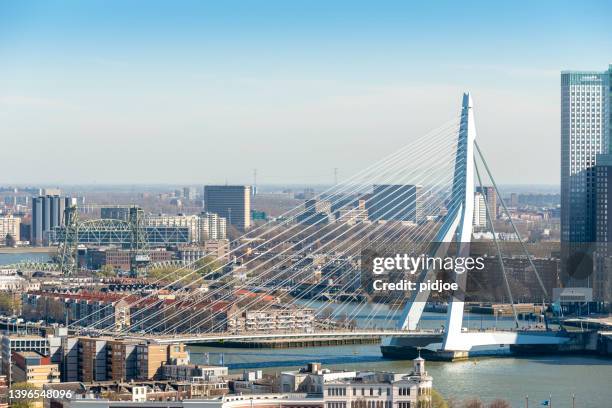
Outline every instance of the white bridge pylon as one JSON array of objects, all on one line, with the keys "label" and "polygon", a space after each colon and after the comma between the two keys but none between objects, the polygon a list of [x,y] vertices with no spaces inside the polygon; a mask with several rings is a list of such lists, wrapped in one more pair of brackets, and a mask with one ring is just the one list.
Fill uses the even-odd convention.
[{"label": "white bridge pylon", "polygon": [[[442,225],[435,238],[431,252],[434,257],[445,257],[451,242],[456,242],[458,257],[469,257],[474,207],[474,190],[476,133],[472,100],[469,93],[464,93],[462,103],[461,118],[458,136],[451,200],[454,204],[450,207]],[[464,307],[464,299],[467,281],[467,271],[453,274],[459,289],[454,292],[447,313],[446,322],[440,352],[468,352],[475,347],[497,345],[557,345],[567,343],[570,339],[566,336],[551,332],[509,331],[470,332],[462,330]],[[396,328],[402,330],[415,331],[430,295],[430,291],[424,290],[415,293],[405,307]],[[411,339],[404,337],[391,338],[390,345],[418,347],[427,346],[418,342],[418,335]],[[435,270],[428,270],[420,275],[420,283],[435,278]],[[416,335],[420,332],[411,332]]]},{"label": "white bridge pylon", "polygon": [[[455,204],[446,216],[444,221],[434,241],[433,256],[442,257],[446,255],[450,243],[454,240],[458,243],[457,256],[464,257],[469,256],[474,206],[474,145],[476,134],[473,112],[473,105],[470,93],[464,93],[462,103],[461,118],[458,137],[451,201]],[[455,279],[460,289],[454,294],[447,313],[446,327],[443,344],[443,350],[456,350],[465,349],[460,340],[463,319],[464,297],[467,271],[461,274],[455,273]],[[405,307],[398,322],[398,329],[416,330],[430,294],[430,290],[423,290],[415,293],[410,301]],[[435,274],[435,270],[427,270],[422,274],[420,281],[432,280]]]}]

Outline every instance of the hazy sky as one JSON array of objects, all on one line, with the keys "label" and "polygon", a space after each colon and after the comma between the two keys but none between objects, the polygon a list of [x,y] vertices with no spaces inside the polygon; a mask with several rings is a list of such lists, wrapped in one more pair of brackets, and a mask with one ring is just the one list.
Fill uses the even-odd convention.
[{"label": "hazy sky", "polygon": [[250,182],[253,167],[258,169],[260,183],[324,183],[333,181],[333,168],[338,166],[341,179],[398,149],[426,131],[441,125],[458,111],[462,90],[473,92],[479,141],[501,183],[559,183],[559,70],[566,69],[604,70],[612,60],[612,4],[608,1],[445,2],[331,1],[38,1],[0,1],[0,183],[179,183]]}]

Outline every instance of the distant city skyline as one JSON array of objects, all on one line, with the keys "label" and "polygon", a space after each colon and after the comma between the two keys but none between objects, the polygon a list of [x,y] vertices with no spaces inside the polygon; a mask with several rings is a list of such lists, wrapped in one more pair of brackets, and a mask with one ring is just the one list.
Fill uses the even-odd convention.
[{"label": "distant city skyline", "polygon": [[258,184],[332,184],[336,167],[341,181],[457,115],[462,91],[470,90],[474,98],[479,141],[500,184],[560,184],[560,72],[564,70],[605,70],[612,61],[612,28],[609,23],[612,5],[601,0],[575,4],[546,1],[533,4],[448,3],[443,7],[392,1],[367,5],[353,2],[263,2],[258,5],[192,2],[175,3],[152,1],[143,5],[116,1],[76,3],[18,1],[0,3],[0,127],[3,170],[0,184],[64,185],[69,184],[252,184],[252,169],[258,168]]}]

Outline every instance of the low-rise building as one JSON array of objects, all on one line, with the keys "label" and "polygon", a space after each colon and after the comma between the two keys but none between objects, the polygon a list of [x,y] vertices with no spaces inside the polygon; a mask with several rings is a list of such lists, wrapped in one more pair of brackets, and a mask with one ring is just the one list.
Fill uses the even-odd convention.
[{"label": "low-rise building", "polygon": [[269,375],[264,375],[260,369],[255,371],[245,371],[242,376],[243,377],[229,381],[230,388],[234,394],[266,394],[278,392],[277,379]]},{"label": "low-rise building", "polygon": [[13,362],[12,371],[12,381],[16,383],[19,382],[26,382],[38,387],[48,383],[60,383],[60,373],[58,365],[51,363],[50,357],[42,355],[33,351],[21,351],[19,352],[13,352],[12,358]]},{"label": "low-rise building", "polygon": [[204,242],[204,249],[207,255],[211,256],[217,259],[225,261],[229,260],[229,253],[230,249],[229,240],[225,239],[209,239]]},{"label": "low-rise building", "polygon": [[414,362],[413,370],[409,375],[384,372],[360,372],[353,378],[328,381],[324,385],[324,394],[325,408],[406,408],[417,407],[430,408],[432,399],[431,394],[433,378],[425,371],[425,360],[419,356]]},{"label": "low-rise building", "polygon": [[14,353],[19,352],[25,352],[32,351],[44,356],[50,357],[50,362],[54,364],[61,364],[61,338],[52,336],[45,337],[32,335],[24,335],[12,334],[10,335],[3,335],[1,340],[2,374],[6,376],[10,384],[16,381],[13,378],[13,370],[15,367],[13,360]]},{"label": "low-rise building", "polygon": [[247,332],[310,332],[314,330],[315,314],[314,309],[289,307],[282,305],[270,305],[269,307],[260,309],[241,311],[227,316],[227,325],[228,331],[236,333]]},{"label": "low-rise building", "polygon": [[187,381],[191,382],[198,381],[215,381],[221,378],[225,378],[229,375],[227,367],[204,365],[204,366],[192,364],[179,365],[173,364],[167,364],[162,366],[162,379],[166,380],[181,381]]},{"label": "low-rise building", "polygon": [[[130,250],[109,246],[111,247],[102,247],[95,249],[90,249],[87,254],[88,266],[91,269],[98,270],[107,265],[122,271],[129,271],[131,268],[133,260],[133,255]],[[164,249],[156,248],[158,249],[148,251],[147,255],[151,263],[172,261],[173,253]]]},{"label": "low-rise building", "polygon": [[343,379],[348,379],[356,377],[357,373],[354,371],[335,371],[321,368],[321,363],[309,363],[306,367],[295,371],[286,371],[281,373],[279,387],[281,392],[285,393],[296,392],[303,392],[313,394],[323,394],[323,385],[327,382]]},{"label": "low-rise building", "polygon": [[338,222],[343,222],[352,225],[357,223],[361,223],[369,221],[368,215],[368,211],[366,207],[366,200],[359,200],[356,207],[342,208],[337,211],[336,218]]},{"label": "low-rise building", "polygon": [[165,345],[150,343],[146,343],[137,345],[137,365],[138,379],[143,380],[162,379],[162,367],[168,364],[181,365],[188,363],[188,355],[183,344],[175,344]]}]

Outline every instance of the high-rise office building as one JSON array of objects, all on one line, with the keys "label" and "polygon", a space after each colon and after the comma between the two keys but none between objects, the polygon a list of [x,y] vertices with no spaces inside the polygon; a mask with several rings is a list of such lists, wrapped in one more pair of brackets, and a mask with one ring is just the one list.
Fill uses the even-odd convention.
[{"label": "high-rise office building", "polygon": [[608,208],[608,203],[612,204],[612,154],[603,154],[597,156],[597,163],[595,173],[596,183],[595,226],[596,242],[593,274],[592,278],[593,298],[598,301],[610,302],[612,297],[612,224],[609,222],[612,215]]},{"label": "high-rise office building", "polygon": [[412,185],[374,185],[373,190],[373,194],[366,204],[370,220],[375,221],[382,220],[407,221],[418,222],[423,219],[422,208],[422,190],[420,186]]},{"label": "high-rise office building", "polygon": [[562,278],[564,286],[583,287],[592,287],[593,257],[593,243],[596,239],[595,217],[596,195],[596,167],[598,155],[609,151],[610,126],[612,119],[610,111],[610,77],[612,73],[612,65],[609,70],[604,72],[586,71],[565,71],[561,73],[561,226],[562,258]]},{"label": "high-rise office building", "polygon": [[204,203],[205,211],[217,214],[226,219],[228,224],[234,226],[243,232],[251,227],[251,187],[242,185],[222,185],[218,186],[204,186]]}]

